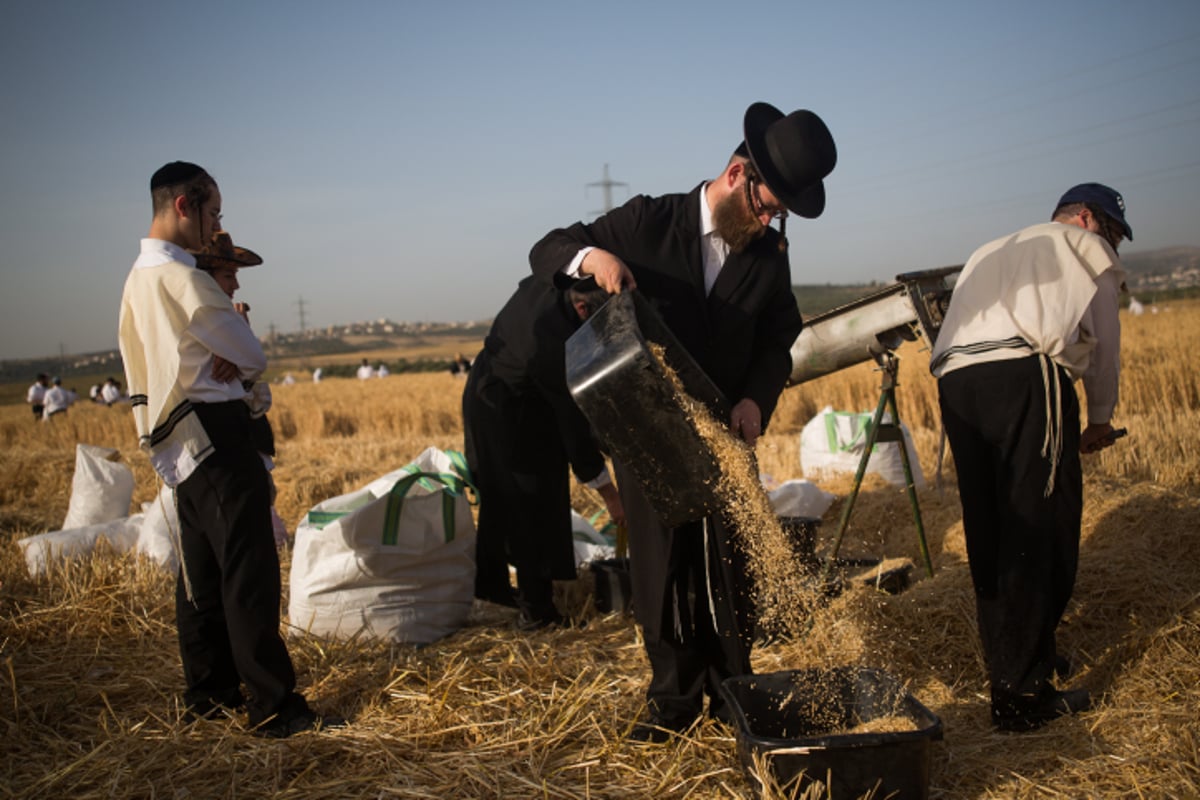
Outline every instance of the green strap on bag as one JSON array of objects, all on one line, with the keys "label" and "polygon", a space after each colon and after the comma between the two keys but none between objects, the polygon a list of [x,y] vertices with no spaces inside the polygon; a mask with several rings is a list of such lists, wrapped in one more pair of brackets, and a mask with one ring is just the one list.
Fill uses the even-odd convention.
[{"label": "green strap on bag", "polygon": [[[848,452],[853,450],[868,439],[874,418],[870,413],[844,412],[833,411],[825,413],[824,420],[830,453]],[[845,420],[849,423],[851,437],[849,442],[842,445],[838,421]]]},{"label": "green strap on bag", "polygon": [[[414,485],[419,485],[431,492],[442,492],[442,512],[445,542],[453,541],[456,528],[455,508],[457,496],[464,495],[471,505],[478,505],[478,491],[473,483],[465,458],[461,452],[448,449],[445,454],[451,462],[454,472],[423,472],[410,464],[404,468],[409,474],[396,483],[389,492],[382,541],[383,545],[396,545],[398,538],[399,521],[405,497]],[[329,511],[309,510],[306,519],[307,523],[319,530],[354,511]]]},{"label": "green strap on bag", "polygon": [[[477,489],[471,481],[469,469],[463,456],[459,451],[444,451],[450,460],[455,473],[418,471],[411,464],[413,471],[395,484],[389,491],[382,540],[383,545],[395,545],[398,539],[399,523],[405,497],[414,485],[419,485],[431,492],[441,492],[444,539],[447,543],[453,540],[456,528],[455,509],[458,496],[466,496],[469,503],[474,504],[478,501],[470,499],[472,494],[477,497]],[[470,495],[465,491],[470,488]]]}]

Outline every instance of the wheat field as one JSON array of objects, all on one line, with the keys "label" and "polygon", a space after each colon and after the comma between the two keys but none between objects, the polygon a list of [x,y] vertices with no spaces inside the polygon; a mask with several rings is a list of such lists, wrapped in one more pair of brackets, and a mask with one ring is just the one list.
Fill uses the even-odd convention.
[{"label": "wheat field", "polygon": [[[466,629],[423,649],[368,640],[325,641],[288,629],[301,687],[317,708],[353,718],[345,730],[269,742],[249,735],[237,719],[186,723],[177,704],[183,681],[173,627],[173,577],[148,561],[99,549],[90,558],[58,565],[40,581],[30,578],[15,539],[60,527],[69,503],[76,442],[116,447],[136,476],[133,512],[158,491],[147,458],[138,451],[129,410],[84,405],[46,424],[34,423],[24,405],[0,406],[0,718],[4,757],[0,762],[0,797],[41,798],[734,798],[751,797],[730,728],[706,720],[667,746],[636,747],[623,740],[641,709],[648,668],[630,617],[595,613],[590,575],[558,587],[561,604],[588,627],[521,634],[509,611],[478,603]],[[987,690],[949,453],[940,470],[936,385],[926,371],[927,354],[914,344],[902,349],[898,403],[929,483],[918,498],[936,573],[893,597],[858,585],[820,609],[807,636],[757,647],[753,664],[757,672],[850,664],[879,667],[898,678],[944,722],[944,740],[934,745],[930,793],[934,798],[1200,798],[1200,449],[1192,426],[1200,423],[1200,379],[1179,344],[1200,337],[1200,302],[1180,302],[1139,317],[1123,316],[1121,399],[1114,422],[1130,435],[1085,464],[1084,531],[1076,593],[1060,631],[1060,646],[1078,667],[1074,683],[1092,691],[1096,708],[1025,735],[999,735],[989,726]],[[461,448],[460,379],[440,373],[277,386],[272,417],[277,439],[277,509],[291,528],[319,501],[355,489],[410,460],[426,447]],[[785,391],[769,433],[758,444],[759,469],[779,480],[802,477],[798,440],[801,427],[820,409],[874,410],[880,376],[866,364]],[[902,491],[870,478],[856,503],[843,549],[886,558],[920,558],[910,507]],[[820,540],[827,546],[852,481],[842,478],[818,482],[839,498],[825,515]],[[584,514],[601,507],[594,493],[575,485],[573,503]],[[286,587],[289,555],[281,552]]]}]

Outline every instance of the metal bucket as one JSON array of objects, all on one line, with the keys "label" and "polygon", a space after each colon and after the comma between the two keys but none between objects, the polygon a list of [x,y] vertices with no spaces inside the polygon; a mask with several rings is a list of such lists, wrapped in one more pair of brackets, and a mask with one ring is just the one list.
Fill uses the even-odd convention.
[{"label": "metal bucket", "polygon": [[729,417],[729,403],[671,333],[647,301],[636,290],[615,295],[593,315],[566,342],[566,378],[569,391],[609,454],[633,475],[664,524],[677,525],[702,518],[720,508],[714,489],[720,473],[717,458],[702,438],[673,389],[664,370],[648,346],[652,342],[662,347],[664,360],[678,376],[688,394],[709,408],[720,420]]}]

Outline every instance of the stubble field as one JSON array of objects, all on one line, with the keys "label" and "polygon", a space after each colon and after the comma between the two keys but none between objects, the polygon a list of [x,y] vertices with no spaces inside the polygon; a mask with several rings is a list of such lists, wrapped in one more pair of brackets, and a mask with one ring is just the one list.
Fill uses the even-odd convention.
[{"label": "stubble field", "polygon": [[[291,798],[749,798],[730,728],[705,721],[668,746],[638,747],[623,741],[641,706],[648,669],[631,618],[594,613],[589,575],[560,587],[560,600],[587,628],[520,634],[509,611],[478,603],[469,627],[424,649],[369,641],[329,642],[288,630],[301,688],[319,709],[353,717],[346,730],[270,742],[251,737],[236,719],[186,724],[176,703],[182,680],[173,627],[173,577],[146,560],[102,552],[34,581],[14,540],[60,527],[69,501],[76,442],[116,447],[137,476],[133,511],[156,494],[155,478],[136,441],[128,409],[79,405],[51,424],[34,423],[23,405],[0,407],[0,779],[0,797]],[[920,505],[936,572],[895,597],[858,586],[821,608],[808,635],[756,648],[756,672],[857,663],[887,670],[944,721],[945,738],[935,745],[930,793],[935,798],[1200,797],[1200,464],[1200,377],[1180,345],[1200,338],[1200,303],[1186,301],[1140,317],[1124,317],[1122,396],[1115,421],[1131,435],[1097,457],[1085,457],[1085,512],[1079,579],[1058,640],[1078,669],[1072,683],[1092,691],[1096,709],[1025,735],[992,731],[950,455],[936,480],[939,444],[936,386],[916,345],[901,351],[900,416],[912,432],[929,486],[920,492]],[[275,387],[277,508],[292,530],[310,506],[404,465],[426,447],[461,448],[460,380],[446,374],[417,374],[369,381],[333,380]],[[840,410],[872,410],[878,399],[878,374],[864,365],[785,391],[770,432],[758,445],[759,468],[777,480],[802,477],[798,440],[801,427],[826,404]],[[855,507],[843,552],[919,560],[916,535],[903,491],[869,480]],[[818,483],[840,498],[825,515],[821,541],[827,547],[851,482],[845,478]],[[576,486],[573,499],[581,513],[599,509],[598,496]]]}]

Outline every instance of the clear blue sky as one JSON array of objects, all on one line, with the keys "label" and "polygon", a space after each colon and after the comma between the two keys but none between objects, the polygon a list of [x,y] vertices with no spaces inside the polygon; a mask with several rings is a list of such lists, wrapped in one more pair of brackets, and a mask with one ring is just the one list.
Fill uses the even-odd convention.
[{"label": "clear blue sky", "polygon": [[980,243],[1047,217],[1061,191],[1083,180],[1109,183],[1124,193],[1135,238],[1127,252],[1200,242],[1200,1],[1041,2],[670,2],[613,0],[532,2],[123,2],[5,1],[0,12],[0,359],[114,348],[121,286],[150,220],[148,177],[164,162],[181,158],[205,165],[222,186],[226,229],[266,260],[240,277],[256,330],[297,331],[301,296],[309,327],[367,319],[450,321],[490,318],[526,273],[529,247],[549,229],[587,218],[604,204],[597,182],[607,162],[612,179],[630,184],[613,198],[688,190],[718,173],[741,137],[741,114],[755,100],[820,113],[838,141],[840,164],[827,181],[828,211],[817,221],[790,221],[793,279],[798,283],[888,281],[899,272],[959,263]]}]

